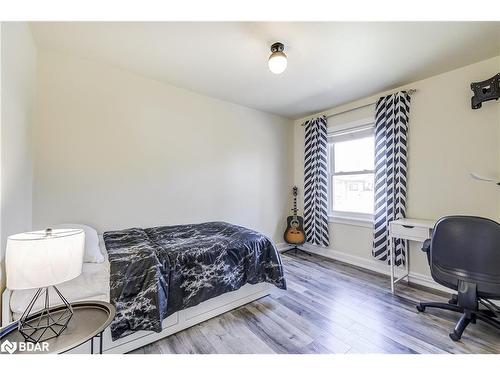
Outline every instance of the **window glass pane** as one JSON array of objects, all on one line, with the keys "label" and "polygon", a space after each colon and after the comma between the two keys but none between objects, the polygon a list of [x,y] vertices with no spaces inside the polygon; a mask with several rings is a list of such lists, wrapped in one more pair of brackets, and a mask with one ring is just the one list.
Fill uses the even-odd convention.
[{"label": "window glass pane", "polygon": [[334,173],[343,172],[369,170],[374,170],[374,136],[362,138],[334,143],[334,160],[335,166]]},{"label": "window glass pane", "polygon": [[373,214],[374,204],[374,176],[373,172],[368,174],[345,175],[337,176],[332,176],[333,192],[333,210],[338,211],[355,212]]}]

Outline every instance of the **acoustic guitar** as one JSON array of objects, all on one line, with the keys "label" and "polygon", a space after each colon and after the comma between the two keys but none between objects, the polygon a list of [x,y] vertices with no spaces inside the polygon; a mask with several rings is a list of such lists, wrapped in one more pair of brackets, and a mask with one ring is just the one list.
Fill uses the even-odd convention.
[{"label": "acoustic guitar", "polygon": [[293,215],[287,217],[287,227],[284,233],[284,239],[288,244],[297,245],[301,245],[305,243],[306,239],[305,232],[303,226],[303,218],[297,215],[298,210],[297,207],[297,197],[298,189],[295,185],[292,189],[292,193],[294,201],[292,211]]}]

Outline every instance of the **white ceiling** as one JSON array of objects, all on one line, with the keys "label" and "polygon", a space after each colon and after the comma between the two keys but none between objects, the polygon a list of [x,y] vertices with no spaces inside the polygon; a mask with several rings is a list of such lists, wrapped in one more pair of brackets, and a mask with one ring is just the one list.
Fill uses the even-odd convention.
[{"label": "white ceiling", "polygon": [[[69,23],[40,22],[31,24],[32,31],[39,46],[111,64],[145,76],[221,99],[291,118],[297,118],[366,96],[485,59],[500,54],[500,22],[343,23],[337,22],[320,23],[240,22],[225,23],[215,22],[154,23],[140,22],[111,22]],[[270,45],[276,41],[283,41],[288,59],[288,68],[282,75],[274,75],[266,68]]]}]

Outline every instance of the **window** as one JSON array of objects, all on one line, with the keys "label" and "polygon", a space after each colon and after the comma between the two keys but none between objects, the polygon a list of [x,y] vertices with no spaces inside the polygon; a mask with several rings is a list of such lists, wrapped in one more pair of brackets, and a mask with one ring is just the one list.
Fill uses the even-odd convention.
[{"label": "window", "polygon": [[329,216],[334,217],[353,219],[372,220],[374,205],[374,142],[373,125],[329,133]]}]

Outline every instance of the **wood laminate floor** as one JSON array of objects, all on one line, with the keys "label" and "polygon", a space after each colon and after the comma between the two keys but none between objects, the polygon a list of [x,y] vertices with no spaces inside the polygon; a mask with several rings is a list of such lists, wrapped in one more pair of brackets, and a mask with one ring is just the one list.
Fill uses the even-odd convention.
[{"label": "wood laminate floor", "polygon": [[270,295],[139,349],[131,353],[235,353],[239,354],[256,353],[472,353],[500,353],[500,332],[480,322],[467,328],[460,342],[453,342],[448,336],[460,316],[456,313],[428,308],[427,313],[418,313],[414,306],[419,300],[446,301],[449,297],[424,288],[403,284],[398,285],[398,295],[390,294],[388,277],[318,256],[296,255],[291,254],[283,256],[288,287],[287,291],[276,290]]}]

